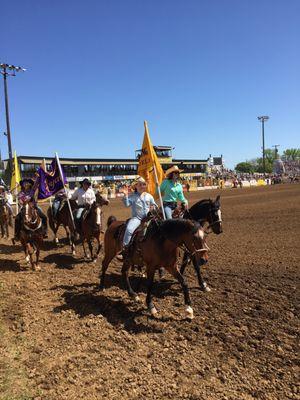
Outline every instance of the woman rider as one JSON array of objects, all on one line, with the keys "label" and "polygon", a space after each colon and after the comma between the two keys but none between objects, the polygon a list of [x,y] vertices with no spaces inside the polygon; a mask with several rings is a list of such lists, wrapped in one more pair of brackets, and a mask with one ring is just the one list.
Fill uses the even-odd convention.
[{"label": "woman rider", "polygon": [[132,216],[127,224],[126,229],[123,240],[123,255],[127,248],[131,239],[133,233],[141,223],[142,219],[146,217],[149,212],[155,207],[158,207],[152,195],[146,192],[147,184],[143,177],[139,177],[133,182],[132,187],[134,189],[134,193],[128,196],[128,189],[125,185],[122,189],[123,194],[124,192],[123,202],[126,207],[131,207]]},{"label": "woman rider", "polygon": [[[42,221],[43,233],[44,237],[47,237],[47,216],[43,213],[41,209],[36,203],[34,196],[36,188],[32,179],[26,178],[20,181],[21,192],[18,195],[18,201],[21,208],[29,202],[33,202]],[[15,219],[15,235],[14,240],[19,240],[19,237],[21,229],[21,213],[19,212]]]},{"label": "woman rider", "polygon": [[172,219],[172,212],[176,209],[177,205],[177,201],[180,201],[182,208],[186,208],[188,203],[184,195],[182,186],[180,182],[178,182],[180,172],[183,172],[177,167],[179,166],[174,165],[165,172],[166,178],[162,183],[160,187],[163,197],[163,203],[166,219]]}]

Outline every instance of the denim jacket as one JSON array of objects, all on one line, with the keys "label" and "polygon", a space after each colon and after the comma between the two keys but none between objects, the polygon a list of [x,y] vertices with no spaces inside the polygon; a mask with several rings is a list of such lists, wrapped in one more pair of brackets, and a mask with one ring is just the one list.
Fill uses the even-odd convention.
[{"label": "denim jacket", "polygon": [[136,192],[128,196],[124,196],[123,198],[123,202],[126,207],[131,207],[132,213],[132,217],[135,217],[141,220],[142,219],[147,216],[147,215],[150,210],[150,206],[157,206],[154,199],[152,195],[146,192],[145,192],[141,194],[137,192]]}]

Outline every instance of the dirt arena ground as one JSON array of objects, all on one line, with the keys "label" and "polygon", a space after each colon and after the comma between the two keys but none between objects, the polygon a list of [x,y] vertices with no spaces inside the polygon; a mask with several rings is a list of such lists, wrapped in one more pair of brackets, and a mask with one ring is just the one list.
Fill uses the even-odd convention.
[{"label": "dirt arena ground", "polygon": [[[299,378],[299,291],[300,185],[286,185],[272,187],[229,190],[222,191],[222,210],[225,231],[221,236],[209,235],[210,261],[203,274],[212,289],[210,293],[199,292],[193,270],[189,270],[187,275],[196,318],[190,323],[183,319],[183,296],[178,284],[168,277],[155,285],[155,302],[160,311],[160,318],[156,320],[150,318],[144,304],[135,304],[129,299],[120,282],[120,263],[115,261],[108,272],[107,289],[102,293],[97,291],[98,277],[102,255],[97,264],[83,262],[81,249],[76,259],[70,255],[68,245],[57,248],[48,241],[41,256],[41,273],[27,270],[21,248],[0,240],[0,400],[151,399],[230,400],[271,399],[300,399]],[[105,217],[113,214],[120,218],[127,218],[128,212],[116,198],[105,210]],[[206,191],[189,194],[190,203],[218,193]],[[145,298],[145,287],[141,286],[141,298]]]}]

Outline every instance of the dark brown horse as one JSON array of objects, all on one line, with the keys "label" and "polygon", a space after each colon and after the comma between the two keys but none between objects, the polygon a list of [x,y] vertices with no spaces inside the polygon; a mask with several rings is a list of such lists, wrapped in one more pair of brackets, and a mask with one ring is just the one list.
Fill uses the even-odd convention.
[{"label": "dark brown horse", "polygon": [[[101,249],[101,242],[100,238],[103,225],[103,218],[102,205],[108,205],[109,201],[103,197],[101,195],[98,191],[96,194],[96,201],[92,204],[81,222],[80,230],[80,234],[82,239],[82,243],[85,257],[90,259],[96,262]],[[97,248],[96,253],[97,254],[93,255],[93,246],[92,242],[94,238],[97,243]],[[85,243],[87,243],[89,248],[90,254],[87,254],[85,246]]]},{"label": "dark brown horse", "polygon": [[[133,290],[130,284],[129,275],[130,266],[145,264],[148,282],[148,288],[146,302],[148,309],[154,317],[158,313],[152,301],[152,290],[154,279],[155,271],[163,267],[178,280],[182,288],[184,295],[185,307],[185,316],[191,320],[193,317],[193,310],[191,304],[188,287],[182,275],[177,269],[178,251],[180,246],[184,246],[187,250],[194,263],[197,264],[207,259],[207,248],[205,244],[203,231],[199,223],[188,220],[179,219],[181,220],[170,220],[159,222],[152,220],[145,238],[141,239],[139,234],[136,235],[130,245],[129,251],[124,260],[122,271],[122,276],[126,283],[127,290],[130,297],[138,301],[138,296]],[[104,289],[105,279],[105,274],[111,260],[120,250],[119,230],[124,222],[114,220],[111,216],[108,222],[109,226],[105,234],[104,242],[105,248],[105,255],[102,265],[102,272],[100,284],[100,289]]]},{"label": "dark brown horse", "polygon": [[[43,232],[42,221],[33,202],[29,202],[23,206],[20,212],[21,214],[21,221],[20,240],[24,250],[27,262],[30,262],[32,269],[36,271],[40,270],[39,261],[40,252],[40,248],[43,242]],[[35,254],[35,260],[33,259]]]},{"label": "dark brown horse", "polygon": [[[49,219],[49,225],[54,234],[54,239],[56,244],[59,245],[59,240],[57,236],[57,232],[61,224],[65,229],[68,240],[71,246],[72,253],[75,254],[75,248],[72,244],[74,241],[74,234],[75,230],[74,226],[66,199],[63,199],[60,208],[57,213],[56,217],[54,219],[53,210],[51,206],[47,210],[48,221]],[[78,208],[77,203],[73,200],[69,200],[72,212]],[[72,241],[71,239],[72,236]]]},{"label": "dark brown horse", "polygon": [[[201,200],[193,205],[190,209],[186,210],[183,214],[183,218],[192,220],[200,223],[203,228],[205,228],[205,232],[207,235],[210,231],[218,235],[223,232],[222,221],[220,198],[220,195],[218,195],[215,200],[207,199]],[[202,263],[197,264],[193,263],[194,268],[198,279],[199,286],[201,290],[209,292],[210,288],[204,280],[201,273],[201,267],[205,261],[203,259]],[[188,252],[185,251],[182,260],[182,264],[180,270],[181,274],[183,275],[186,267],[190,260]]]},{"label": "dark brown horse", "polygon": [[9,227],[10,217],[9,210],[7,206],[7,202],[6,199],[2,198],[0,198],[0,222],[1,234],[2,238],[4,237],[9,238]]}]

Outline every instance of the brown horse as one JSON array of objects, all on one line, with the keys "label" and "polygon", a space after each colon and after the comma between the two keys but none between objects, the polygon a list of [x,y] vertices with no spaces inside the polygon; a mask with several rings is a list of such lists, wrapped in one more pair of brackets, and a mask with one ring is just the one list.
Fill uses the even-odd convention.
[{"label": "brown horse", "polygon": [[7,202],[6,199],[2,198],[0,198],[0,222],[1,234],[2,238],[4,237],[9,238],[9,227],[10,217],[9,210],[7,206]]},{"label": "brown horse", "polygon": [[[109,200],[105,199],[98,191],[96,194],[96,201],[92,204],[84,217],[81,222],[80,230],[80,234],[82,239],[82,243],[85,257],[92,260],[96,262],[101,249],[101,243],[100,238],[103,225],[103,213],[101,207],[109,204]],[[97,243],[97,248],[96,253],[97,254],[93,255],[93,246],[92,242],[94,238]],[[85,246],[86,242],[89,248],[90,254],[87,253]]]},{"label": "brown horse", "polygon": [[[180,246],[184,246],[195,264],[201,263],[208,258],[207,253],[208,250],[204,240],[204,234],[200,224],[189,220],[180,219],[182,220],[169,220],[160,222],[153,220],[150,224],[146,237],[141,239],[139,234],[135,235],[131,244],[127,255],[124,260],[122,271],[122,275],[126,285],[129,296],[138,301],[138,296],[133,290],[130,284],[129,277],[129,270],[131,266],[145,264],[148,281],[148,288],[146,302],[149,311],[154,316],[158,313],[152,301],[152,290],[154,279],[155,271],[163,266],[180,284],[184,293],[185,309],[185,316],[191,320],[193,317],[193,310],[191,304],[188,287],[183,277],[177,268],[178,252]],[[105,248],[105,255],[102,265],[102,272],[100,284],[100,289],[104,289],[105,275],[106,271],[110,262],[120,249],[120,241],[118,232],[121,228],[122,222],[114,220],[111,216],[107,224],[110,224],[105,234],[104,242]]]},{"label": "brown horse", "polygon": [[[49,219],[49,225],[54,234],[54,240],[57,245],[59,244],[59,240],[57,236],[57,231],[61,225],[64,227],[68,241],[71,246],[72,252],[75,255],[75,247],[71,244],[74,243],[74,234],[75,230],[74,226],[66,199],[63,199],[60,208],[57,213],[56,217],[54,218],[52,207],[50,206],[47,211],[48,221]],[[73,200],[69,200],[72,212],[78,208],[76,201]]]},{"label": "brown horse", "polygon": [[[20,212],[21,214],[21,221],[20,240],[24,250],[27,262],[31,261],[30,262],[32,269],[36,271],[40,270],[39,261],[40,252],[40,248],[43,242],[43,232],[42,221],[39,215],[33,202],[29,202],[23,206]],[[34,261],[34,259],[34,253],[36,257]]]}]

